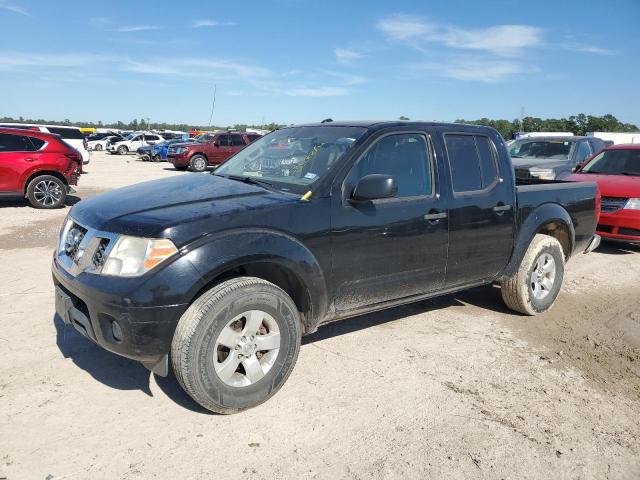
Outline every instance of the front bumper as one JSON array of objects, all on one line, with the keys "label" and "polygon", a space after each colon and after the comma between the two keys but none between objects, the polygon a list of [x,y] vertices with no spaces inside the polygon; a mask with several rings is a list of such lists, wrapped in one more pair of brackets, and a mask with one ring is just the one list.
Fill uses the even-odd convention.
[{"label": "front bumper", "polygon": [[184,167],[189,165],[189,159],[185,153],[180,153],[178,154],[174,153],[170,153],[167,157],[168,161],[174,165],[180,167]]},{"label": "front bumper", "polygon": [[612,240],[623,241],[633,243],[640,243],[640,210],[632,210],[623,209],[610,213],[601,213],[596,230],[598,234],[607,240]]},{"label": "front bumper", "polygon": [[[71,326],[88,339],[107,350],[122,356],[139,361],[151,370],[159,374],[167,374],[167,360],[173,335],[178,321],[188,304],[157,305],[157,300],[144,304],[132,301],[132,297],[105,282],[117,283],[121,279],[81,273],[76,278],[64,270],[54,256],[52,268],[53,280],[56,292],[56,312],[67,325]],[[143,282],[137,290],[145,288]],[[119,329],[114,329],[114,322],[118,325]]]}]

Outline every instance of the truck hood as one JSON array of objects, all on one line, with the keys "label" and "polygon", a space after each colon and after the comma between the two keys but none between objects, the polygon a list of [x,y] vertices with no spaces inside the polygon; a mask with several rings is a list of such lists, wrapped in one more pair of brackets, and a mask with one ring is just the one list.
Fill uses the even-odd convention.
[{"label": "truck hood", "polygon": [[512,162],[514,169],[523,170],[528,169],[532,167],[536,167],[554,169],[566,167],[570,162],[567,160],[549,159],[534,157],[523,157],[519,158],[512,158]]},{"label": "truck hood", "polygon": [[[259,186],[244,183],[209,174],[186,174],[175,177],[147,182],[115,190],[81,201],[72,208],[71,216],[81,224],[104,231],[137,236],[176,238],[178,244],[188,240],[181,237],[180,232],[186,226],[195,222],[204,222],[207,226],[202,231],[208,233],[225,228],[225,223],[238,219],[243,213],[266,209],[298,202],[300,196],[291,194],[272,191]],[[253,217],[255,222],[260,223],[260,214]]]},{"label": "truck hood", "polygon": [[597,183],[599,189],[602,196],[613,197],[640,198],[640,177],[636,176],[618,175],[603,175],[583,173],[573,174],[566,179],[570,181],[584,182],[587,181]]}]

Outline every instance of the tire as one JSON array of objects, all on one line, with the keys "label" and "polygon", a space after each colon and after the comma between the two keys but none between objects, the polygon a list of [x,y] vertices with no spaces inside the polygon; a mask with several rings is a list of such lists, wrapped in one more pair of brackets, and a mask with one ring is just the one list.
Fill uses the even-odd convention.
[{"label": "tire", "polygon": [[103,146],[101,144],[97,144],[94,146],[94,150],[97,151],[101,151],[103,150]]},{"label": "tire", "polygon": [[151,161],[154,162],[161,162],[162,160],[160,155],[155,155],[151,157]]},{"label": "tire", "polygon": [[40,209],[54,209],[63,207],[67,194],[67,185],[63,181],[56,177],[49,175],[42,175],[34,178],[28,185],[26,191],[28,200],[33,207]]},{"label": "tire", "polygon": [[129,150],[127,146],[122,145],[117,148],[117,153],[120,155],[124,155],[128,154]]},{"label": "tire", "polygon": [[206,171],[208,164],[206,157],[198,154],[193,156],[190,161],[190,169],[195,172],[202,172]]},{"label": "tire", "polygon": [[[180,385],[195,401],[208,410],[223,414],[235,413],[263,403],[276,393],[288,378],[296,362],[301,342],[301,328],[298,310],[290,297],[276,285],[258,278],[250,277],[239,277],[219,284],[203,294],[190,306],[180,319],[172,341],[171,354],[172,367]],[[270,346],[270,350],[260,350],[259,345]],[[251,334],[256,327],[257,333]]]},{"label": "tire", "polygon": [[501,282],[501,292],[504,303],[512,310],[528,315],[535,315],[549,310],[553,305],[558,295],[563,282],[565,261],[563,249],[557,239],[548,235],[536,234],[530,244],[524,256],[516,273],[509,278]]}]

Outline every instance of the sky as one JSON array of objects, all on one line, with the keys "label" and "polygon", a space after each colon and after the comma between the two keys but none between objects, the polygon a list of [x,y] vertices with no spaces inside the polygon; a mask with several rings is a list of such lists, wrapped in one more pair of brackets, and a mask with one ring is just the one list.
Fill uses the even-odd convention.
[{"label": "sky", "polygon": [[231,2],[175,0],[90,2],[86,1],[0,0],[0,116],[114,122],[146,117],[153,121],[209,125],[214,85],[217,89],[213,125],[311,122],[329,117],[338,120],[409,118],[442,121],[487,117],[513,119],[520,116],[559,117],[580,113],[599,115],[610,113],[625,122],[640,124],[640,0],[611,0],[604,2],[557,0],[392,1],[360,0],[271,0]]}]

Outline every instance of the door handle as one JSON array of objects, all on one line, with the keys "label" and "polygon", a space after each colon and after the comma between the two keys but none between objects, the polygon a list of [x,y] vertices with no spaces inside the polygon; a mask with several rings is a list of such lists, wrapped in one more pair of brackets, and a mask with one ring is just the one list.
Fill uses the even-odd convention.
[{"label": "door handle", "polygon": [[30,157],[28,158],[23,159],[28,162],[32,162],[36,160],[34,158],[30,158]]},{"label": "door handle", "polygon": [[441,212],[439,213],[433,213],[425,214],[423,218],[433,225],[437,224],[441,219],[446,219],[448,215],[447,214],[446,212]]},{"label": "door handle", "polygon": [[498,205],[493,207],[494,212],[498,215],[503,215],[505,212],[510,210],[511,209],[511,205]]}]

